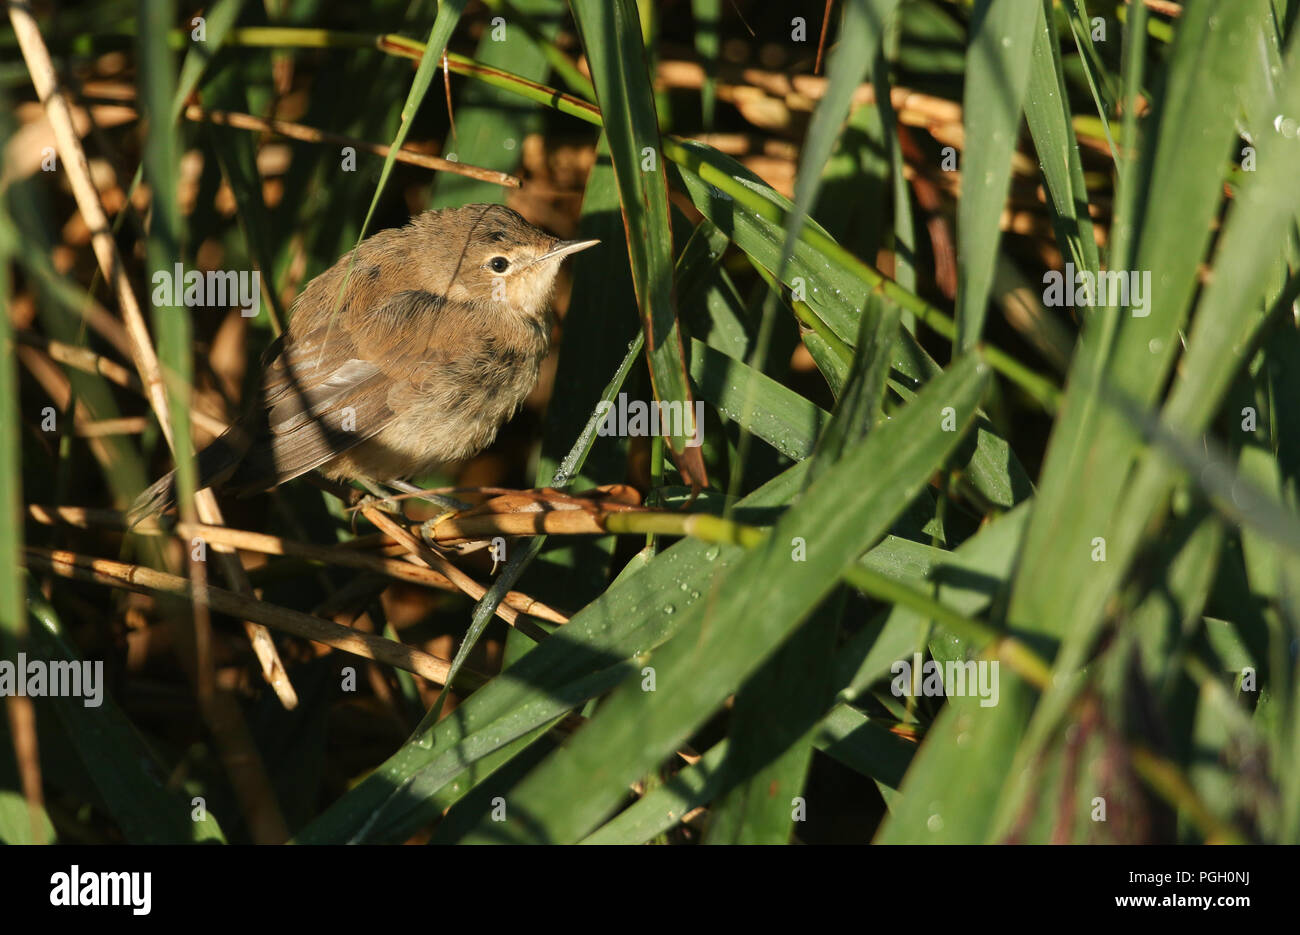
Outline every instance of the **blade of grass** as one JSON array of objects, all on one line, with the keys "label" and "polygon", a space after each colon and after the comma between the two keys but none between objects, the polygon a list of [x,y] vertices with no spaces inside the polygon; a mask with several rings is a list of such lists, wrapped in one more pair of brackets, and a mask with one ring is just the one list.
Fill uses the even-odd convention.
[{"label": "blade of grass", "polygon": [[[1171,473],[1160,451],[1140,448],[1138,435],[1123,414],[1103,402],[1110,395],[1143,412],[1160,392],[1188,304],[1198,286],[1197,269],[1210,234],[1210,220],[1219,203],[1227,143],[1234,134],[1238,102],[1232,75],[1240,75],[1253,48],[1245,38],[1261,20],[1259,4],[1252,4],[1239,17],[1211,24],[1211,4],[1193,3],[1184,9],[1156,119],[1167,130],[1149,140],[1133,176],[1139,192],[1131,199],[1137,223],[1136,268],[1155,270],[1149,317],[1129,318],[1119,309],[1086,327],[1071,379],[1070,394],[1080,402],[1067,408],[1051,442],[1035,513],[1012,594],[1010,621],[1046,621],[1065,638],[1057,667],[1066,674],[1079,668],[1103,621],[1107,603],[1132,564],[1151,520],[1167,508]],[[1249,214],[1234,211],[1222,236],[1214,277],[1206,290],[1164,418],[1173,429],[1191,436],[1204,430],[1242,360],[1236,350],[1263,318],[1259,305],[1268,277],[1245,278],[1273,260],[1258,248],[1260,234],[1290,223],[1296,193],[1276,175],[1265,174]],[[1078,686],[1074,678],[1059,676],[1040,704],[1018,761],[1023,770],[1065,714]],[[1286,100],[1300,104],[1300,83],[1292,78]],[[1099,537],[1106,546],[1106,562],[1091,560]],[[1225,143],[1223,155],[1204,142],[1208,138]],[[1136,477],[1129,474],[1129,464],[1140,458]],[[1105,346],[1112,332],[1118,332],[1114,349]],[[1034,576],[1053,575],[1051,586]],[[1103,369],[1110,374],[1111,387],[1104,386]]]},{"label": "blade of grass", "polygon": [[357,238],[357,245],[365,238],[375,211],[391,173],[397,152],[403,145],[432,81],[444,49],[464,10],[467,0],[440,0],[436,17],[422,51],[433,53],[422,55],[401,113],[401,122],[386,157],[372,198]]},{"label": "blade of grass", "polygon": [[627,244],[646,343],[647,362],[656,399],[663,403],[680,406],[684,417],[664,432],[672,456],[684,479],[695,489],[707,486],[707,475],[699,449],[686,444],[697,433],[688,376],[676,312],[673,285],[672,235],[668,205],[668,187],[653,93],[649,80],[635,6],[632,0],[571,0],[571,5],[586,51],[602,113],[618,115],[605,126],[623,213]]},{"label": "blade of grass", "polygon": [[[894,278],[902,288],[912,293],[917,293],[917,236],[909,185],[905,175],[905,165],[896,113],[893,107],[891,95],[890,62],[897,60],[898,28],[890,41],[879,49],[873,64],[872,79],[877,91],[876,107],[882,138],[888,153],[894,217],[893,244],[895,259]],[[915,333],[915,318],[909,311],[902,320],[909,333]]]},{"label": "blade of grass", "polygon": [[[830,705],[833,671],[832,654],[845,604],[844,593],[835,593],[823,603],[783,646],[748,679],[736,696],[727,752],[719,782],[730,791],[713,808],[707,843],[788,843],[793,817],[801,812],[803,785],[814,745],[810,730]],[[806,483],[813,483],[872,431],[881,412],[893,342],[899,330],[900,311],[871,293],[864,310],[853,368],[831,419],[820,435]],[[752,400],[755,376],[747,381],[746,400]],[[845,26],[861,27],[846,16]],[[830,65],[834,74],[838,55]],[[848,53],[843,45],[836,52]]]},{"label": "blade of grass", "polygon": [[[731,237],[735,245],[769,269],[783,268],[780,250],[785,222],[793,208],[792,203],[729,157],[692,140],[664,139],[664,153],[680,167],[681,184],[697,209]],[[943,337],[953,341],[956,333],[952,319],[849,253],[811,220],[803,227],[792,257],[785,266],[788,278],[784,284],[795,292],[795,297],[807,303],[843,342],[853,341],[863,294],[874,289]],[[996,348],[986,347],[981,350],[991,366],[1046,409],[1054,412],[1060,394],[1051,381]],[[909,351],[922,355],[914,337],[907,336],[897,346],[894,365],[913,380],[929,376],[910,363]]]},{"label": "blade of grass", "polygon": [[1067,89],[1061,67],[1058,37],[1050,0],[1045,0],[1044,13],[1036,27],[1025,105],[1025,113],[1049,196],[1049,204],[1062,253],[1070,258],[1077,269],[1095,271],[1099,268],[1099,255],[1088,210],[1088,197],[1077,140],[1074,133]]},{"label": "blade of grass", "polygon": [[882,404],[893,355],[893,345],[898,335],[901,311],[898,307],[884,303],[878,294],[872,293],[867,298],[863,312],[860,332],[852,369],[843,392],[838,400],[834,415],[817,440],[816,459],[809,478],[818,475],[841,457],[845,450],[864,438],[882,415]]},{"label": "blade of grass", "polygon": [[177,81],[171,107],[171,117],[173,121],[177,120],[188,99],[196,88],[203,73],[219,50],[233,25],[238,18],[245,0],[219,0],[203,11],[205,39],[189,43]]},{"label": "blade of grass", "polygon": [[727,754],[729,741],[723,740],[713,746],[696,762],[684,768],[655,788],[648,791],[629,807],[578,843],[598,845],[643,843],[675,826],[689,813],[713,800],[720,786],[719,769]]},{"label": "blade of grass", "polygon": [[[15,657],[29,646],[21,557],[23,552],[22,467],[20,397],[12,323],[8,313],[0,314],[0,419],[0,642],[4,643],[4,658]],[[48,825],[43,801],[35,710],[30,697],[5,697],[5,706],[22,795],[6,802],[5,841],[15,843],[32,843],[48,839],[41,825]],[[0,191],[0,290],[0,300],[6,309],[11,307],[10,265],[18,247],[9,218],[7,193]],[[0,126],[8,131],[8,116],[0,117]]]},{"label": "blade of grass", "polygon": [[963,111],[965,138],[980,144],[966,148],[963,161],[962,195],[958,205],[958,288],[956,311],[957,334],[955,349],[966,351],[975,346],[981,336],[1000,238],[999,220],[1008,191],[1037,24],[1042,15],[1040,6],[1030,13],[1021,0],[976,0],[971,20]]},{"label": "blade of grass", "polygon": [[[549,66],[573,92],[591,100],[595,100],[595,92],[590,80],[581,70],[575,61],[555,44],[553,40],[566,14],[564,0],[532,0],[512,3],[507,0],[484,0],[490,8],[503,14],[508,28],[519,27],[533,42]],[[544,18],[544,22],[538,23],[539,16]]]},{"label": "blade of grass", "polygon": [[[1110,589],[1102,584],[1124,567],[1108,542],[1108,562],[1091,561],[1092,539],[1108,534],[1104,517],[1112,515],[1128,482],[1126,468],[1136,452],[1134,435],[1118,414],[1100,411],[1097,397],[1107,373],[1118,391],[1138,406],[1149,405],[1161,388],[1178,344],[1177,333],[1197,284],[1196,272],[1210,234],[1210,220],[1221,198],[1221,169],[1226,157],[1205,141],[1215,138],[1224,143],[1232,136],[1237,101],[1227,79],[1241,64],[1250,17],[1225,21],[1221,29],[1207,29],[1208,6],[1190,5],[1180,22],[1170,79],[1156,118],[1167,130],[1149,148],[1140,171],[1137,219],[1136,271],[1153,271],[1147,317],[1133,317],[1126,308],[1098,310],[1085,328],[1071,373],[1070,396],[1078,401],[1066,411],[1053,432],[1040,485],[1038,502],[1009,611],[1011,620],[1046,620],[1085,643],[1093,627],[1068,623],[1085,615],[1094,623]],[[1218,341],[1205,351],[1218,354],[1228,344]]]},{"label": "blade of grass", "polygon": [[[540,128],[540,113],[536,108],[518,109],[500,90],[478,82],[466,82],[459,94],[456,109],[456,132],[455,154],[459,161],[512,174],[522,158],[524,138]],[[494,23],[485,30],[476,50],[475,59],[488,66],[507,66],[524,79],[542,81],[547,77],[548,65],[546,56],[511,13],[501,25]],[[455,207],[471,203],[505,203],[506,192],[499,186],[462,177],[439,174],[435,181],[430,208]],[[537,25],[541,39],[552,38],[558,30],[565,8],[564,0],[516,0],[517,12],[532,22],[534,15],[542,19],[544,25]]]},{"label": "blade of grass", "polygon": [[[795,180],[793,210],[786,216],[779,264],[773,268],[775,280],[785,281],[787,267],[803,226],[816,199],[828,161],[850,111],[853,94],[861,83],[874,52],[880,46],[882,29],[880,22],[896,0],[877,0],[869,12],[867,0],[846,0],[839,40],[831,56],[826,93],[816,107],[806,135]],[[754,372],[764,369],[770,352],[775,323],[774,315],[779,291],[770,288],[763,303],[757,338],[748,363]],[[750,440],[748,432],[742,431],[738,442],[729,488],[734,494],[743,479]],[[756,401],[752,398],[755,391],[751,380],[742,407],[747,416]],[[823,32],[829,22],[829,3]]]},{"label": "blade of grass", "polygon": [[[171,53],[165,38],[174,14],[171,3],[141,4],[138,42],[136,53],[140,71],[140,106],[148,124],[143,157],[144,179],[150,186],[153,196],[147,253],[151,270],[169,270],[182,259],[182,228],[175,184],[179,166],[178,140],[174,121],[167,118],[177,97]],[[192,332],[189,312],[177,303],[154,304],[152,319],[158,346],[159,361],[165,374],[164,389],[170,399],[170,433],[174,443],[177,498],[182,517],[187,521],[196,520],[193,501],[196,482],[189,415],[192,380]]]},{"label": "blade of grass", "polygon": [[691,344],[691,378],[702,398],[713,405],[721,412],[789,457],[798,460],[809,456],[828,418],[824,410],[758,371],[694,339]]},{"label": "blade of grass", "polygon": [[[139,736],[133,724],[106,692],[100,707],[86,707],[82,698],[62,697],[53,699],[55,710],[114,821],[129,843],[179,843],[224,842],[218,818],[207,810],[203,821],[194,821],[190,800],[165,787],[165,767]],[[82,664],[82,659],[67,645],[56,614],[36,588],[28,587],[27,602],[33,618],[30,633],[34,649],[42,658],[56,662]]]},{"label": "blade of grass", "polygon": [[[1082,0],[1065,0],[1064,5],[1068,24],[1080,55],[1080,63],[1087,82],[1102,129],[1106,137],[1112,157],[1118,161],[1118,153],[1111,131],[1109,118],[1115,111],[1116,98],[1114,78],[1102,62],[1092,39],[1092,23],[1088,16]],[[1128,141],[1132,136],[1125,136]]]},{"label": "blade of grass", "polygon": [[[932,593],[936,602],[970,618],[983,613],[998,599],[1010,573],[1028,516],[1028,506],[1023,506],[993,520],[952,552],[912,543],[899,543],[894,557],[911,557],[913,564],[885,564],[885,554],[870,553],[859,563],[870,570]],[[840,696],[847,700],[859,699],[900,659],[908,659],[918,643],[924,639],[930,620],[923,614],[905,606],[893,606],[880,628],[865,628],[857,639],[864,645],[856,651],[847,647],[841,655],[840,664],[852,666]],[[940,624],[931,642],[950,641],[953,651],[966,655],[983,649],[983,644],[960,632],[949,632]]]},{"label": "blade of grass", "polygon": [[[719,767],[725,756],[729,742],[725,740],[715,745],[696,762],[684,768],[658,787],[648,792],[626,809],[580,842],[584,844],[640,844],[672,828],[691,811],[714,800],[720,785]],[[847,766],[893,789],[900,784],[915,746],[847,704],[839,704],[832,709],[811,733],[813,746]]]},{"label": "blade of grass", "polygon": [[[564,322],[554,385],[565,390],[551,394],[534,483],[541,487],[549,483],[586,424],[607,383],[607,375],[616,371],[630,341],[640,334],[629,262],[621,250],[612,258],[597,251],[584,251],[573,258],[573,289]],[[614,539],[569,539],[555,542],[539,557],[539,576],[546,584],[537,593],[552,592],[584,601],[595,597],[607,584]],[[619,200],[606,140],[602,137],[596,148],[597,157],[586,184],[579,227],[579,237],[600,239],[604,244],[618,244],[624,235],[619,210]],[[567,479],[581,489],[621,475],[627,461],[627,440],[599,437],[581,471]],[[522,648],[522,640],[512,637],[509,641]]]},{"label": "blade of grass", "polygon": [[705,844],[789,844],[794,818],[800,812],[805,780],[813,753],[813,730],[834,701],[832,656],[845,603],[843,592],[832,594],[790,638],[742,684],[735,697],[726,755],[718,770],[718,784],[729,791],[714,802]]},{"label": "blade of grass", "polygon": [[722,0],[692,0],[692,12],[694,24],[694,39],[696,52],[704,64],[705,74],[701,89],[701,125],[705,133],[713,129],[717,93],[716,86],[716,76],[720,45],[719,28],[722,12]]},{"label": "blade of grass", "polygon": [[[465,787],[500,761],[500,753],[509,743],[522,743],[581,703],[607,690],[636,670],[625,660],[665,640],[682,617],[662,612],[667,599],[681,604],[708,587],[712,575],[735,561],[741,549],[689,539],[676,543],[634,574],[619,580],[562,628],[458,707],[454,718],[443,719],[432,731],[432,747],[407,744],[374,773],[332,806],[298,837],[301,843],[400,841],[462,795]],[[772,507],[788,501],[796,491],[803,470],[796,466],[747,498],[746,507]]]}]

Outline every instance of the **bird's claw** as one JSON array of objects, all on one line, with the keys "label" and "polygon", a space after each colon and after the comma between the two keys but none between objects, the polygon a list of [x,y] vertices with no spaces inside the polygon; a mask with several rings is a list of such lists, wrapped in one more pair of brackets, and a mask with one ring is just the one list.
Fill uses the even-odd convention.
[{"label": "bird's claw", "polygon": [[435,537],[436,526],[441,522],[461,511],[457,509],[445,510],[435,517],[422,523],[419,528],[420,539],[427,545],[442,553],[457,553],[460,551],[454,547],[441,544]]}]

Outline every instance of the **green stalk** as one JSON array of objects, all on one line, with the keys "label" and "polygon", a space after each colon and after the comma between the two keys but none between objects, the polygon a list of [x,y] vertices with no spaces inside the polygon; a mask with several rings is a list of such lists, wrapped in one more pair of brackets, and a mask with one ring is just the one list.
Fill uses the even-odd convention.
[{"label": "green stalk", "polygon": [[485,0],[486,5],[494,12],[504,13],[511,24],[519,27],[539,49],[551,67],[572,90],[582,95],[589,100],[595,100],[595,91],[591,81],[580,70],[574,60],[543,34],[541,29],[532,17],[522,12],[507,0]]}]

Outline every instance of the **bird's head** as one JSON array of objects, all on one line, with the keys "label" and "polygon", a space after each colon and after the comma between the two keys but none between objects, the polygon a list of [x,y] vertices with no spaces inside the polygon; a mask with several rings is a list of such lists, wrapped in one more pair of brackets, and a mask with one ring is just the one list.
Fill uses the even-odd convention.
[{"label": "bird's head", "polygon": [[470,205],[461,208],[428,213],[419,219],[430,231],[439,247],[444,248],[446,293],[449,300],[467,302],[490,309],[499,302],[504,313],[540,320],[549,308],[560,266],[565,257],[595,245],[599,240],[562,240],[531,224],[515,211],[500,205]]}]

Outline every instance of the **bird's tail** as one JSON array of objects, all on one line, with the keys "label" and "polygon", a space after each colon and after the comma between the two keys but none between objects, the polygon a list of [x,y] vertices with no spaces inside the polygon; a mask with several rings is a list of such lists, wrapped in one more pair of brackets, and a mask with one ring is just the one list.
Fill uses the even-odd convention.
[{"label": "bird's tail", "polygon": [[[221,483],[237,468],[247,449],[247,445],[238,443],[236,429],[231,429],[203,449],[196,458],[198,479],[197,489],[201,489]],[[128,528],[132,528],[145,519],[162,512],[175,505],[177,495],[174,471],[170,471],[141,493],[132,504],[126,515]]]}]

